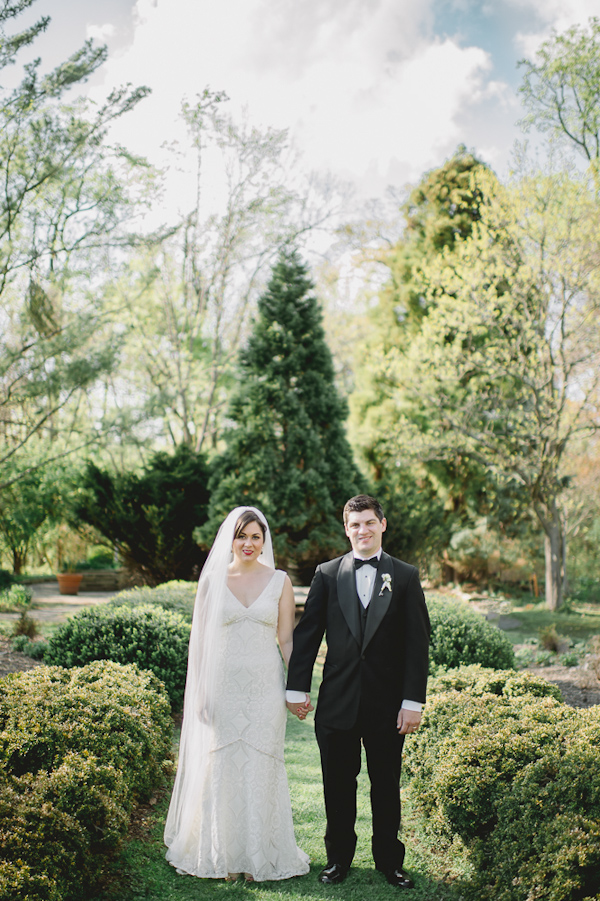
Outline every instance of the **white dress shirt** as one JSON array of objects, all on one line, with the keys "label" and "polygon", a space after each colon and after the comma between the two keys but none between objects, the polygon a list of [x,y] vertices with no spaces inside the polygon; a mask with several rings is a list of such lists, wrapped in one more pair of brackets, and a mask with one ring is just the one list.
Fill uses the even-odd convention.
[{"label": "white dress shirt", "polygon": [[[376,566],[364,565],[355,570],[356,586],[358,596],[364,608],[367,608],[370,602],[377,573]],[[306,697],[306,693],[288,689],[286,691],[286,701],[290,703],[303,703]],[[401,708],[421,712],[423,704],[409,700],[403,700]],[[380,548],[378,552],[374,555],[378,560],[381,558],[382,548]],[[355,558],[361,559],[358,554],[354,554]]]}]

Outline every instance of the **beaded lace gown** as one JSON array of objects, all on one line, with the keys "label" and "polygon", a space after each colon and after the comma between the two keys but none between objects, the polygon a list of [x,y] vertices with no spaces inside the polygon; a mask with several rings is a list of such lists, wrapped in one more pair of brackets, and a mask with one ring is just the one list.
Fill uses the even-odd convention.
[{"label": "beaded lace gown", "polygon": [[276,570],[268,585],[250,606],[246,608],[227,588],[223,614],[222,654],[219,664],[214,711],[214,730],[210,764],[192,830],[180,859],[166,858],[181,871],[201,877],[223,878],[232,873],[249,873],[256,881],[279,880],[305,874],[310,870],[308,856],[296,846],[287,777],[284,765],[284,745],[286,718],[283,666],[276,642],[279,601],[286,573]]}]

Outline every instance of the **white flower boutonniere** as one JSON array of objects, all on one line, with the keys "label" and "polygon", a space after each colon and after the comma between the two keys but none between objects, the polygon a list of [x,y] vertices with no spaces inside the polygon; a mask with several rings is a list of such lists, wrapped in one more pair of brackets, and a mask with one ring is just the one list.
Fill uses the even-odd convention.
[{"label": "white flower boutonniere", "polygon": [[382,576],[382,583],[383,581],[382,587],[379,593],[379,597],[383,594],[384,590],[389,590],[391,593],[392,586],[390,573],[383,573]]}]

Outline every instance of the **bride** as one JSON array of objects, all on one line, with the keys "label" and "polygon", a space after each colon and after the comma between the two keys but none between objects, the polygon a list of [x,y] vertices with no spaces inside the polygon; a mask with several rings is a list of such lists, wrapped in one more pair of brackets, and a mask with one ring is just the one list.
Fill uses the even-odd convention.
[{"label": "bride", "polygon": [[223,521],[199,580],[191,633],[178,768],[165,828],[166,859],[181,872],[200,877],[234,879],[243,873],[248,881],[281,880],[309,872],[308,856],[296,846],[283,754],[286,718],[283,668],[276,641],[287,665],[291,653],[295,606],[291,583],[285,571],[275,570],[270,532],[264,516],[255,507],[237,507]]}]

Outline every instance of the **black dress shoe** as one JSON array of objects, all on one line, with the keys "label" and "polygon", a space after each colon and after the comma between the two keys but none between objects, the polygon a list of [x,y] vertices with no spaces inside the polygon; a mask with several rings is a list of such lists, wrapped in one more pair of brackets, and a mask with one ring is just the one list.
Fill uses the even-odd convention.
[{"label": "black dress shoe", "polygon": [[335,863],[327,866],[319,875],[319,881],[324,884],[339,884],[345,880],[348,870],[339,864]]},{"label": "black dress shoe", "polygon": [[401,888],[409,889],[414,887],[414,883],[408,875],[402,869],[398,868],[393,870],[387,871],[384,874],[389,884]]}]

